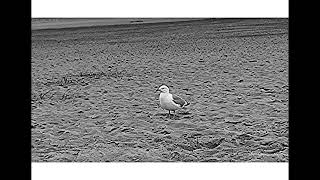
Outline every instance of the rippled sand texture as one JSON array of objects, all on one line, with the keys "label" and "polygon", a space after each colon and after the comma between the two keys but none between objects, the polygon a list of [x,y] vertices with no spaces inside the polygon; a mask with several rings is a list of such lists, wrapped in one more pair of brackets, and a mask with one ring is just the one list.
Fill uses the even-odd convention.
[{"label": "rippled sand texture", "polygon": [[[173,161],[246,162],[288,162],[288,19],[213,19],[197,21],[168,23],[129,25],[32,31],[32,162],[96,162],[121,161],[130,162],[134,161],[163,162]],[[190,101],[191,105],[185,110],[180,110],[175,117],[168,118],[165,111],[159,107],[158,95],[155,91],[163,82],[170,86],[171,91]]]}]

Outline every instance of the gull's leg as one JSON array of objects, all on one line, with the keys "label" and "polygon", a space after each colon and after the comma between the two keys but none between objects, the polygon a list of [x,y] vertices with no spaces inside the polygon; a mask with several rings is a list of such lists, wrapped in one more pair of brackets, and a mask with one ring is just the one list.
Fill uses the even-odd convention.
[{"label": "gull's leg", "polygon": [[169,112],[168,116],[170,117],[170,109]]}]

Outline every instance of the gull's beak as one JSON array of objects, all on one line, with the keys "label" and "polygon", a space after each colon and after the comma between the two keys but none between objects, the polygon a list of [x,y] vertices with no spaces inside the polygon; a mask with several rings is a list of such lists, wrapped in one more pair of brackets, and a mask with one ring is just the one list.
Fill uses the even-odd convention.
[{"label": "gull's beak", "polygon": [[155,92],[160,91],[158,88]]}]

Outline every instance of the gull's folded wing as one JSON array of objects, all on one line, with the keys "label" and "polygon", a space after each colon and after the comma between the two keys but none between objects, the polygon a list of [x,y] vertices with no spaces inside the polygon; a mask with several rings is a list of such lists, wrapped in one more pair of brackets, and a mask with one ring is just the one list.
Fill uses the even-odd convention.
[{"label": "gull's folded wing", "polygon": [[173,101],[173,102],[181,107],[182,107],[189,104],[190,103],[188,103],[184,100],[178,96],[174,95],[172,95]]}]

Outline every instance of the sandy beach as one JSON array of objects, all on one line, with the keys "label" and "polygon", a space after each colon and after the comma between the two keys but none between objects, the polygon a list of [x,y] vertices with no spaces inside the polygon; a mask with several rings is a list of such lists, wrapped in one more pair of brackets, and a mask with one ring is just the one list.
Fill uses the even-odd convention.
[{"label": "sandy beach", "polygon": [[[32,27],[32,137],[32,162],[189,162],[288,162],[288,18],[260,19],[205,19],[186,21],[177,20],[169,22],[152,19],[128,19],[122,21],[95,19],[89,22],[84,19],[74,20],[32,20]],[[178,111],[174,117],[167,117],[167,112],[159,107],[158,93],[154,91],[162,84],[167,84],[171,92],[179,95],[191,103],[187,109]]]}]

